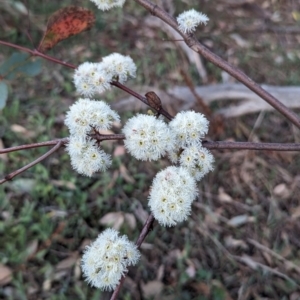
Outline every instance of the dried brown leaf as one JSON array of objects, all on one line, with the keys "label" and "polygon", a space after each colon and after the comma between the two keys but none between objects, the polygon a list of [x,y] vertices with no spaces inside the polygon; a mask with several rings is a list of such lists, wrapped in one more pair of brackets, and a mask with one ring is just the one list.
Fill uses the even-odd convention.
[{"label": "dried brown leaf", "polygon": [[114,157],[122,156],[124,155],[126,151],[125,152],[125,147],[122,145],[120,145],[116,147],[113,154]]},{"label": "dried brown leaf", "polygon": [[18,134],[20,134],[23,136],[21,137],[28,138],[32,138],[37,136],[38,132],[28,130],[24,127],[20,125],[16,124],[12,124],[10,127],[10,129],[14,132]]},{"label": "dried brown leaf", "polygon": [[75,184],[73,182],[64,180],[51,180],[51,182],[54,186],[61,187],[65,187],[71,190],[75,190],[76,188]]},{"label": "dried brown leaf", "polygon": [[55,267],[57,271],[62,271],[60,270],[68,269],[74,266],[75,265],[78,258],[78,252],[74,252],[67,258],[59,262]]},{"label": "dried brown leaf", "polygon": [[253,222],[254,220],[254,218],[252,217],[247,216],[249,215],[238,215],[240,216],[236,216],[230,219],[227,224],[233,227],[236,227],[241,226],[249,222]]},{"label": "dried brown leaf", "polygon": [[150,281],[146,284],[143,284],[142,282],[141,286],[143,293],[144,297],[146,298],[158,296],[160,295],[163,289],[163,285],[164,286],[162,282],[157,280],[153,280],[155,281]]},{"label": "dried brown leaf", "polygon": [[110,212],[103,216],[99,221],[100,224],[103,225],[107,226],[111,226],[118,231],[124,222],[125,218],[123,213],[121,212]]},{"label": "dried brown leaf", "polygon": [[128,170],[125,166],[124,164],[121,164],[119,169],[120,171],[120,173],[126,182],[131,183],[135,183],[135,181],[133,177],[132,177],[128,174]]},{"label": "dried brown leaf", "polygon": [[300,206],[297,207],[293,209],[292,210],[292,217],[291,215],[292,219],[296,219],[300,217]]},{"label": "dried brown leaf", "polygon": [[2,286],[8,284],[10,281],[11,283],[12,277],[12,270],[8,267],[4,265],[0,264],[0,286]]},{"label": "dried brown leaf", "polygon": [[132,230],[136,228],[136,219],[134,215],[129,213],[125,213],[124,216],[125,217],[125,221]]},{"label": "dried brown leaf", "polygon": [[28,257],[29,260],[36,252],[38,248],[38,240],[34,240],[27,245],[26,253]]},{"label": "dried brown leaf", "polygon": [[274,195],[278,196],[284,199],[287,199],[290,195],[290,191],[289,189],[285,183],[281,183],[274,187],[273,191]]},{"label": "dried brown leaf", "polygon": [[218,199],[222,202],[228,203],[232,202],[232,197],[226,193],[225,193],[223,188],[219,188]]},{"label": "dried brown leaf", "polygon": [[89,29],[94,25],[95,21],[95,17],[93,13],[89,10],[81,7],[73,6],[68,6],[57,11],[49,18],[46,31],[40,44],[38,48],[40,52],[44,52],[54,47],[58,43],[63,40]]}]

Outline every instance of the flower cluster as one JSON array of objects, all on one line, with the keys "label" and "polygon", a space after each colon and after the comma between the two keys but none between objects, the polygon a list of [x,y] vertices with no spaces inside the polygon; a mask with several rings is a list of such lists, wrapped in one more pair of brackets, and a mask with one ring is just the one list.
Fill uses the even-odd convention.
[{"label": "flower cluster", "polygon": [[210,151],[205,148],[194,145],[191,146],[186,148],[182,151],[182,152],[179,158],[180,164],[182,167],[186,168],[193,177],[198,181],[202,179],[207,173],[213,170],[214,157],[213,156],[210,152]]},{"label": "flower cluster", "polygon": [[196,182],[194,179],[185,168],[181,167],[170,166],[157,174],[153,181],[151,191],[149,197],[149,205],[153,213],[155,218],[161,225],[168,226],[173,226],[180,222],[186,220],[191,210],[191,205],[197,195]]},{"label": "flower cluster", "polygon": [[71,160],[71,164],[74,170],[75,170],[80,174],[85,175],[90,177],[96,172],[101,171],[105,171],[111,164],[111,160],[110,155],[101,150],[94,140],[89,139],[85,139],[79,138],[75,136],[70,136],[68,145],[67,146],[67,150],[70,156]]},{"label": "flower cluster", "polygon": [[[67,149],[71,158],[71,163],[74,169],[81,174],[89,176],[98,171],[104,171],[111,163],[110,156],[103,151],[95,142],[90,139],[90,134],[102,130],[111,129],[112,123],[119,120],[118,114],[112,110],[105,102],[92,100],[87,98],[79,99],[76,103],[72,105],[66,117],[65,122],[69,129],[71,136]],[[76,88],[79,93],[86,97],[90,97],[97,93],[101,93],[110,88],[110,83],[114,80],[124,83],[130,77],[135,77],[136,71],[136,66],[131,58],[117,53],[114,53],[103,58],[102,62],[98,63],[85,62],[78,67],[75,71],[73,80]],[[122,1],[116,0],[108,1],[93,1],[100,6],[107,5],[106,9],[113,6],[119,6]]]},{"label": "flower cluster", "polygon": [[118,284],[122,276],[127,271],[127,267],[136,264],[140,258],[140,254],[136,246],[128,240],[127,236],[121,236],[120,238],[118,231],[111,229],[107,229],[101,233],[95,241],[91,245],[86,247],[82,260],[82,269],[87,281],[93,286],[105,290],[113,290]]},{"label": "flower cluster", "polygon": [[194,32],[197,26],[202,23],[202,24],[206,25],[209,20],[209,18],[204,14],[193,9],[191,9],[191,10],[183,12],[177,17],[177,21],[179,25],[178,27],[181,32],[185,33],[189,33]]},{"label": "flower cluster", "polygon": [[81,98],[71,106],[67,114],[65,121],[66,126],[69,128],[71,135],[74,135],[78,137],[85,137],[94,130],[98,130],[97,131],[110,129],[113,123],[114,122],[119,121],[119,115],[114,111],[110,107],[110,106],[103,101],[98,101],[85,98]]},{"label": "flower cluster", "polygon": [[113,53],[103,58],[102,63],[100,63],[105,71],[106,73],[111,75],[113,79],[117,80],[121,83],[123,83],[127,81],[128,77],[132,77],[132,78],[136,77],[136,66],[132,59],[128,56],[124,56],[118,53]]},{"label": "flower cluster", "polygon": [[127,150],[136,158],[140,160],[156,160],[160,158],[168,152],[166,151],[172,151],[175,146],[175,141],[173,132],[170,129],[167,124],[162,121],[151,115],[146,115],[140,114],[136,116],[129,119],[123,129],[123,132],[125,136],[125,140],[124,143]]},{"label": "flower cluster", "polygon": [[[214,159],[211,153],[207,149],[202,147],[201,140],[208,131],[208,121],[202,113],[197,113],[193,111],[179,112],[169,124],[170,134],[170,140],[175,144],[172,144],[172,150],[168,151],[169,157],[172,163],[181,165],[179,167],[171,166],[157,174],[153,181],[149,199],[149,205],[154,216],[163,226],[172,226],[185,220],[190,213],[191,209],[191,205],[196,196],[196,182],[202,179],[204,175],[213,170]],[[137,134],[142,130],[144,122],[140,122],[139,126],[135,125],[131,130],[131,136],[134,129],[139,128]],[[136,148],[131,150],[132,155]],[[130,136],[130,130],[127,135]]]},{"label": "flower cluster", "polygon": [[110,156],[100,149],[96,142],[89,137],[92,132],[97,131],[110,129],[114,121],[119,121],[119,115],[114,111],[104,102],[81,98],[71,106],[65,120],[65,124],[69,129],[71,135],[66,149],[67,149],[71,159],[71,163],[74,169],[79,173],[88,176],[92,176],[92,174],[98,171],[105,171],[111,164]]},{"label": "flower cluster", "polygon": [[169,124],[176,137],[177,147],[176,151],[169,151],[169,158],[174,164],[179,163],[182,167],[186,168],[193,177],[198,181],[202,179],[204,175],[213,170],[214,159],[210,151],[202,147],[201,140],[208,131],[208,121],[203,114],[192,111],[179,112]]},{"label": "flower cluster", "polygon": [[92,2],[96,4],[99,9],[104,11],[107,10],[108,10],[114,7],[122,7],[125,2],[125,0],[91,0]]},{"label": "flower cluster", "polygon": [[203,114],[192,111],[179,112],[175,117],[168,125],[154,116],[138,114],[138,115],[129,119],[123,129],[125,137],[124,143],[127,150],[136,158],[142,160],[156,160],[168,153],[171,160],[174,164],[179,164],[180,167],[171,166],[157,174],[153,181],[151,191],[149,197],[149,205],[154,216],[158,220],[160,224],[167,226],[172,226],[186,219],[190,212],[192,203],[196,196],[196,180],[198,181],[206,174],[213,169],[214,158],[208,149],[202,147],[201,140],[208,132],[208,121]]},{"label": "flower cluster", "polygon": [[96,63],[86,62],[80,65],[75,71],[73,80],[77,91],[82,95],[86,97],[91,97],[97,93],[102,93],[107,90],[111,88],[110,81],[116,80],[123,84],[129,77],[136,77],[136,66],[133,61],[129,56],[124,56],[117,53],[113,53],[103,58],[102,62]]},{"label": "flower cluster", "polygon": [[209,122],[208,121],[203,114],[192,111],[185,111],[177,114],[173,120],[169,124],[173,132],[175,133],[178,146],[182,148],[187,146],[194,145],[201,145],[201,139],[207,134],[208,130],[208,126]]}]

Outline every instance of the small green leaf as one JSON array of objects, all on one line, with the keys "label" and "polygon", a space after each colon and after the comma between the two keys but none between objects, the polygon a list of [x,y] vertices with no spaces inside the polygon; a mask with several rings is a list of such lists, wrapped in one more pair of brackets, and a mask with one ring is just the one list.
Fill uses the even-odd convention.
[{"label": "small green leaf", "polygon": [[4,108],[5,107],[8,96],[8,87],[6,83],[2,81],[0,81],[0,110]]},{"label": "small green leaf", "polygon": [[8,60],[3,63],[0,67],[0,76],[1,74],[4,78],[5,77],[26,61],[26,59],[30,56],[26,53],[15,52],[10,56]]},{"label": "small green leaf", "polygon": [[13,79],[18,75],[20,75],[35,76],[39,74],[41,70],[41,60],[39,59],[32,60],[28,54],[26,53],[21,53],[17,52],[12,54],[9,59],[0,66],[0,75],[5,78],[9,80]]},{"label": "small green leaf", "polygon": [[19,68],[18,68],[17,72],[22,73],[29,76],[33,76],[32,77],[37,75],[41,72],[41,68],[42,64],[40,59],[34,59],[36,60],[29,61],[25,64]]}]

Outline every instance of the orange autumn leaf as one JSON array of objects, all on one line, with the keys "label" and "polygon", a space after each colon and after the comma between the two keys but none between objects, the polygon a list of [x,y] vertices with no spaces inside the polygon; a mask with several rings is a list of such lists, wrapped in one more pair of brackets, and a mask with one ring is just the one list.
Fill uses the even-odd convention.
[{"label": "orange autumn leaf", "polygon": [[81,32],[90,29],[94,25],[95,21],[95,17],[93,13],[89,10],[81,7],[72,6],[68,6],[59,10],[52,15],[48,20],[47,29],[39,46],[38,49],[40,52],[44,52],[54,47],[58,43],[63,40],[68,38]]}]

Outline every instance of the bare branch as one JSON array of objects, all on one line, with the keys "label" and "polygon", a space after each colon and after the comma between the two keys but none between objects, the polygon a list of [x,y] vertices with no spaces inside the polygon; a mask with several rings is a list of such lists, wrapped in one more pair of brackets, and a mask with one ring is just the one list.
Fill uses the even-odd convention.
[{"label": "bare branch", "polygon": [[182,33],[178,28],[178,25],[175,19],[172,17],[165,11],[157,5],[147,0],[133,0],[148,10],[152,14],[156,16],[168,24],[178,32],[183,38],[185,42],[191,49],[205,57],[208,60],[223,70],[227,72],[236,79],[242,83],[258,95],[272,106],[282,114],[288,119],[296,126],[300,129],[300,120],[298,116],[284,105],[277,99],[260,86],[240,70],[234,67],[224,60],[212,52],[207,48],[203,45],[199,43],[195,36]]},{"label": "bare branch", "polygon": [[209,149],[230,149],[243,150],[241,149],[248,150],[264,150],[285,151],[299,151],[300,149],[300,144],[292,143],[265,143],[243,142],[236,142],[214,141],[203,141],[202,144],[205,147]]},{"label": "bare branch", "polygon": [[275,275],[288,281],[291,282],[299,288],[300,288],[299,284],[296,283],[295,280],[284,273],[281,272],[276,269],[272,268],[261,263],[253,260],[251,257],[245,255],[241,256],[233,255],[231,256],[237,261],[244,264],[253,270],[257,271],[260,269],[264,271],[265,273],[269,273]]},{"label": "bare branch", "polygon": [[31,149],[40,147],[51,146],[57,145],[60,141],[63,145],[66,144],[68,142],[69,138],[61,138],[63,139],[58,139],[50,141],[35,143],[13,147],[2,149],[0,150],[0,154],[2,154],[17,151]]},{"label": "bare branch", "polygon": [[[23,51],[29,53],[33,56],[37,56],[41,57],[45,59],[72,69],[76,69],[77,67],[78,66],[67,63],[55,58],[45,54],[35,49],[34,50],[11,43],[0,40],[0,44]],[[137,93],[120,83],[116,81],[114,81],[110,83],[110,84],[119,88],[128,93],[132,95],[147,105],[150,106],[146,98]],[[167,118],[170,119],[172,118],[168,112],[163,109],[162,108],[159,112]]]},{"label": "bare branch", "polygon": [[0,180],[0,184],[2,184],[5,182],[10,180],[21,173],[32,167],[48,157],[55,152],[63,145],[62,141],[59,141],[52,149],[44,154],[37,159],[25,166],[13,172],[6,176],[5,177],[4,179]]},{"label": "bare branch", "polygon": [[234,255],[229,252],[218,239],[215,238],[210,232],[208,228],[203,224],[201,226],[197,226],[196,229],[197,231],[206,237],[212,240],[219,249],[223,252],[226,257],[232,261],[236,261],[240,263],[242,263],[246,265],[250,268],[256,271],[260,269],[264,271],[272,274],[282,278],[288,281],[292,282],[298,287],[300,287],[295,281],[294,279],[283,273],[277,270],[267,266],[263,264],[253,260],[251,257],[245,255],[241,256]]},{"label": "bare branch", "polygon": [[150,214],[146,221],[140,234],[136,242],[137,247],[140,248],[141,245],[146,237],[150,231],[154,221],[154,217],[153,214]]},{"label": "bare branch", "polygon": [[34,50],[11,43],[0,40],[0,44],[23,51],[29,53],[33,56],[38,56],[55,63],[60,64],[67,67],[74,69],[76,69],[77,66],[67,63],[55,58],[48,55],[42,53],[35,49]]},{"label": "bare branch", "polygon": [[[203,146],[209,149],[217,149],[222,150],[222,149],[251,150],[256,150],[267,151],[265,150],[274,151],[300,151],[300,143],[266,143],[244,142],[237,142],[215,141],[210,141],[204,140],[202,143]],[[121,134],[105,135],[97,133],[90,136],[100,142],[106,140],[120,140],[125,139],[125,135]]]},{"label": "bare branch", "polygon": [[[129,94],[130,94],[138,99],[150,107],[154,109],[148,102],[147,98],[142,96],[134,91],[118,82],[114,81],[110,83],[112,84],[111,85],[115,86],[123,90]],[[173,118],[167,111],[162,108],[160,110],[156,110],[156,111],[164,116],[168,119],[170,120]]]},{"label": "bare branch", "polygon": [[[140,247],[144,240],[151,230],[152,227],[154,222],[154,218],[153,214],[150,214],[146,221],[138,238],[136,242],[137,247],[140,248]],[[114,291],[110,299],[111,300],[116,300],[118,295],[125,280],[126,275],[124,275],[121,279],[119,284],[115,290]]]},{"label": "bare branch", "polygon": [[[300,143],[266,143],[244,142],[237,142],[215,141],[210,141],[204,140],[202,143],[203,146],[209,149],[213,149],[224,150],[228,149],[237,150],[249,150],[272,151],[300,151]],[[0,150],[0,154],[23,150],[31,149],[41,147],[56,145],[60,143],[64,145],[68,142],[69,138],[64,138],[43,142],[17,146]],[[125,134],[105,134],[95,133],[90,135],[90,137],[100,142],[107,140],[121,140],[125,139]]]},{"label": "bare branch", "polygon": [[273,256],[277,259],[283,262],[287,266],[288,266],[298,272],[299,275],[300,273],[300,267],[296,265],[296,264],[291,261],[288,260],[279,254],[275,252],[269,248],[263,245],[252,239],[248,238],[247,241],[254,246],[259,249]]}]

